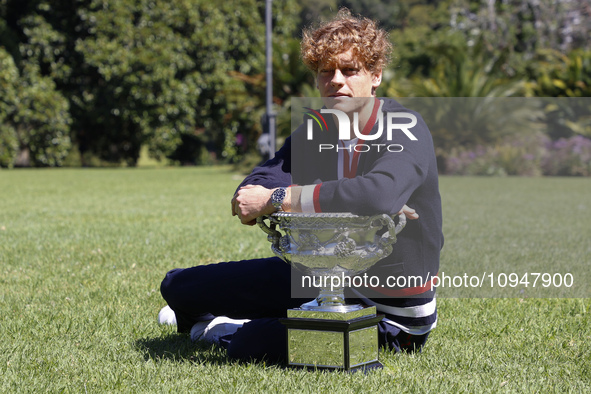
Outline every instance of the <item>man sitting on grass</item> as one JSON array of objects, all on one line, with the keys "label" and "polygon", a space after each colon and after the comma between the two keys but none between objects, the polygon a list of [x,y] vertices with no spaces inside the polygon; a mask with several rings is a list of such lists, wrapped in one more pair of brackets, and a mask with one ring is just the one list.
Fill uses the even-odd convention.
[{"label": "man sitting on grass", "polygon": [[[368,305],[374,305],[385,317],[378,325],[379,346],[397,351],[421,350],[437,320],[434,292],[427,282],[429,277],[437,274],[443,238],[441,230],[442,217],[435,156],[430,132],[418,114],[403,107],[393,99],[377,99],[375,93],[382,80],[382,71],[387,64],[391,50],[387,34],[369,19],[353,16],[346,10],[341,10],[336,18],[304,33],[301,50],[304,63],[315,73],[317,87],[326,107],[343,111],[353,120],[358,131],[375,145],[403,147],[394,151],[379,149],[357,153],[353,145],[364,143],[360,138],[339,141],[337,133],[314,131],[324,141],[342,148],[324,152],[312,148],[300,153],[294,146],[312,146],[306,137],[305,124],[298,128],[271,160],[258,167],[242,182],[232,200],[232,212],[244,224],[253,225],[258,217],[280,210],[295,212],[350,212],[361,215],[386,214],[393,215],[404,210],[410,221],[399,235],[392,254],[379,262],[366,273],[386,281],[387,277],[422,277],[425,282],[415,286],[390,286],[352,289],[347,296]],[[296,308],[310,299],[291,298],[290,266],[277,257],[245,260],[170,270],[162,282],[161,292],[168,305],[159,314],[160,323],[176,323],[179,332],[190,332],[192,339],[214,342],[226,348],[230,357],[242,359],[286,360],[286,328],[277,320],[286,316],[287,309]],[[412,130],[413,141],[403,132],[377,134],[387,125],[386,113],[410,113],[418,120]],[[333,116],[326,116],[328,130],[337,130]]]}]

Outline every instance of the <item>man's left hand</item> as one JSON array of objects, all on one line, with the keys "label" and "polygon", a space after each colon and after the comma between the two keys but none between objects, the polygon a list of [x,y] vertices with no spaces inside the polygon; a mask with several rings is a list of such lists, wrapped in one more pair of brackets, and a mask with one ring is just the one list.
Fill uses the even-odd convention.
[{"label": "man's left hand", "polygon": [[409,207],[406,205],[404,205],[402,209],[397,213],[399,214],[404,213],[407,219],[414,220],[418,219],[419,217],[418,213],[413,209]]}]

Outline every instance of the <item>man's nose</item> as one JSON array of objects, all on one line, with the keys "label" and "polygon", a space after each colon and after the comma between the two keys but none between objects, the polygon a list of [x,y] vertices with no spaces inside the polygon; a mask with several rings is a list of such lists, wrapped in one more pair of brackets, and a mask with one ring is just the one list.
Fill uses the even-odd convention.
[{"label": "man's nose", "polygon": [[335,86],[339,86],[344,84],[344,76],[341,71],[337,68],[338,69],[335,69],[331,82],[332,85]]}]

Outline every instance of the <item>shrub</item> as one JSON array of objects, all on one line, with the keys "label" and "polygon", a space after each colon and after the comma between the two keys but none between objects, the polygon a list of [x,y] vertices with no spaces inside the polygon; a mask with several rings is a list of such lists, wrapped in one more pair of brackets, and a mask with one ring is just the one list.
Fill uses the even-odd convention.
[{"label": "shrub", "polygon": [[550,139],[543,134],[514,136],[504,139],[502,143],[490,147],[480,146],[473,149],[465,148],[459,148],[452,150],[445,160],[445,173],[451,175],[511,175],[534,176],[542,175],[541,163],[546,154],[546,145]]},{"label": "shrub", "polygon": [[547,153],[541,164],[544,175],[560,175],[583,176],[591,176],[591,140],[579,135],[567,139],[563,138],[552,142],[547,142],[546,147]]}]

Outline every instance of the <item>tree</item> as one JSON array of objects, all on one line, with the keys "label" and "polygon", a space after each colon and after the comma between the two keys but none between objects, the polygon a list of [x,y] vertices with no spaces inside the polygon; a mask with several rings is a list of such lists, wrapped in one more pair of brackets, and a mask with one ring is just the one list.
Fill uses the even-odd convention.
[{"label": "tree", "polygon": [[18,77],[18,71],[15,66],[11,56],[2,48],[0,48],[0,167],[13,167],[18,149],[18,143],[14,126],[10,121],[10,119],[15,111],[15,103],[18,101],[16,89]]},{"label": "tree", "polygon": [[483,40],[490,52],[497,54],[501,52],[508,53],[507,67],[511,73],[523,74],[522,66],[535,57],[537,51],[551,49],[565,54],[574,49],[589,49],[591,45],[589,39],[591,32],[591,7],[588,0],[507,0],[503,1],[491,0],[484,1],[472,0],[456,0],[451,11],[451,27],[465,33],[469,40]]},{"label": "tree", "polygon": [[[173,156],[184,143],[191,143],[231,160],[242,149],[234,144],[239,133],[245,141],[256,135],[259,118],[254,115],[260,103],[249,80],[256,80],[264,71],[264,3],[253,0],[244,0],[214,4],[206,0],[153,0],[131,1],[65,0],[60,2],[3,0],[1,11],[16,41],[17,53],[11,53],[19,69],[36,69],[41,77],[53,79],[57,87],[68,99],[73,120],[72,136],[85,159],[88,153],[114,163],[124,162],[134,166],[142,145],[147,145],[151,154],[157,157]],[[278,36],[292,35],[299,9],[294,1],[274,2],[274,30]]]},{"label": "tree", "polygon": [[10,167],[14,165],[25,166],[33,165],[38,166],[60,166],[70,150],[69,127],[71,120],[68,110],[68,102],[56,89],[55,85],[50,78],[41,76],[37,68],[29,65],[22,70],[22,76],[18,71],[11,56],[4,50],[0,48],[0,162],[0,166]]}]

